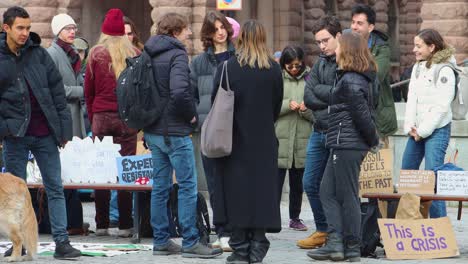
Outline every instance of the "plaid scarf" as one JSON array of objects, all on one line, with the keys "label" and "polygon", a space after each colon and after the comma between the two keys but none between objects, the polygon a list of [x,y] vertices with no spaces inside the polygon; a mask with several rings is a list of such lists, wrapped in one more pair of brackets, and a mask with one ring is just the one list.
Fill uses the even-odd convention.
[{"label": "plaid scarf", "polygon": [[73,45],[65,42],[59,38],[56,39],[56,44],[63,49],[66,54],[68,57],[73,69],[75,73],[75,74],[79,74],[81,69],[81,62],[80,57]]}]

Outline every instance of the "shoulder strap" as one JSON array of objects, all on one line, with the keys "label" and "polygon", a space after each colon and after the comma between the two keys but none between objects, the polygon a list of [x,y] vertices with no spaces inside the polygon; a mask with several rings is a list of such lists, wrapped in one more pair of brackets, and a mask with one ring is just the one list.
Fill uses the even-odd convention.
[{"label": "shoulder strap", "polygon": [[324,61],[325,59],[324,58],[320,58],[319,61],[319,67],[318,65],[320,83],[324,83],[323,80],[323,73],[324,69],[323,69],[325,65],[325,61]]},{"label": "shoulder strap", "polygon": [[[444,67],[448,67],[453,70],[453,71],[455,75],[455,91],[454,100],[455,100],[459,92],[458,84],[459,72],[452,64],[436,64],[435,67],[436,67],[434,70],[434,82],[436,85],[439,78],[440,72]],[[463,98],[460,98],[461,103],[463,103]]]}]

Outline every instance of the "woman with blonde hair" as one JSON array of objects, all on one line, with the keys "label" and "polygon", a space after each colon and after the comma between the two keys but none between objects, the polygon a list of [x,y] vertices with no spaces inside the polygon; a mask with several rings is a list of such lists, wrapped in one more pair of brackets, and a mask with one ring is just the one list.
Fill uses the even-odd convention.
[{"label": "woman with blonde hair", "polygon": [[[136,56],[139,52],[131,43],[125,35],[123,15],[122,11],[118,9],[109,10],[101,27],[102,33],[97,45],[92,48],[90,52],[85,75],[85,99],[87,106],[89,119],[91,123],[93,136],[101,139],[105,136],[112,136],[115,143],[121,145],[120,155],[124,156],[135,155],[136,151],[137,131],[126,126],[119,118],[117,102],[115,91],[119,75],[125,69],[126,65],[125,58]],[[109,219],[109,209],[110,191],[102,190],[95,190],[96,216],[96,236],[108,235]],[[130,192],[122,191],[118,191],[119,221],[119,236],[124,237],[130,237],[133,224],[132,219],[132,196]]]},{"label": "woman with blonde hair", "polygon": [[262,263],[270,244],[265,235],[266,232],[279,232],[281,228],[280,210],[277,202],[279,198],[279,183],[277,179],[278,169],[278,141],[275,134],[275,122],[278,118],[281,109],[283,94],[283,86],[282,73],[280,66],[273,60],[267,47],[265,29],[259,22],[252,20],[244,24],[239,35],[236,55],[227,60],[227,74],[221,79],[223,65],[218,66],[214,81],[213,102],[221,81],[225,88],[227,80],[235,95],[232,154],[228,157],[216,159],[215,170],[218,179],[215,183],[216,205],[214,209],[214,223],[229,223],[232,227],[232,234],[229,243],[234,252],[227,258],[227,263]]},{"label": "woman with blonde hair", "polygon": [[374,110],[375,94],[369,88],[371,83],[375,80],[377,66],[368,49],[366,40],[356,32],[346,32],[339,37],[336,52],[336,60],[338,65],[337,78],[331,92],[326,147],[330,149],[330,154],[320,188],[320,198],[328,224],[328,238],[325,246],[315,250],[308,252],[308,256],[317,260],[328,260],[339,261],[345,259],[352,261],[360,261],[360,236],[361,216],[359,194],[359,183],[360,165],[369,150],[378,145],[379,141],[374,120],[371,114]]}]

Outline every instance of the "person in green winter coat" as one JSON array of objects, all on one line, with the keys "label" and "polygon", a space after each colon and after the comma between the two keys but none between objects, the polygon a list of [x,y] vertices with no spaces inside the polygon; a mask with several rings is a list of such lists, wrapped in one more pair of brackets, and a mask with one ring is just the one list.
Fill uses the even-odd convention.
[{"label": "person in green winter coat", "polygon": [[[281,194],[286,172],[289,171],[289,183],[290,187],[289,200],[289,216],[290,218],[289,227],[294,230],[306,232],[307,228],[299,217],[301,210],[303,191],[302,179],[304,171],[307,144],[312,130],[313,118],[312,111],[306,107],[303,101],[305,84],[305,78],[309,76],[310,68],[305,65],[304,60],[304,52],[302,48],[294,46],[287,46],[283,51],[280,60],[280,64],[283,71],[284,92],[280,116],[275,125],[276,135],[279,141],[278,160],[278,175],[280,183],[278,186]],[[279,201],[281,200],[281,195]]]},{"label": "person in green winter coat", "polygon": [[384,33],[375,29],[376,19],[376,13],[369,5],[359,4],[353,7],[352,12],[351,30],[362,35],[367,40],[370,51],[377,64],[377,74],[380,84],[378,103],[376,111],[376,126],[380,137],[388,148],[388,137],[396,132],[398,128],[394,101],[391,88],[390,87],[390,61],[391,51],[388,42],[388,36]]}]

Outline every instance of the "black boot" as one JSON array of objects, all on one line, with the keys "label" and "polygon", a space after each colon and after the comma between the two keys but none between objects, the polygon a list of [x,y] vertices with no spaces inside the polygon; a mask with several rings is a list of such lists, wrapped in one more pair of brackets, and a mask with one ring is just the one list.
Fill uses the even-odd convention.
[{"label": "black boot", "polygon": [[344,249],[343,240],[342,236],[334,232],[329,234],[325,246],[308,252],[307,255],[311,258],[317,260],[327,260],[340,261],[344,260]]},{"label": "black boot", "polygon": [[249,264],[249,258],[244,256],[237,255],[236,253],[233,253],[229,256],[228,256],[225,263],[228,264]]},{"label": "black boot", "polygon": [[81,256],[81,252],[71,246],[69,241],[67,240],[68,241],[60,242],[56,243],[55,253],[54,254],[54,258],[59,259],[76,259],[80,257]]},{"label": "black boot", "polygon": [[[4,253],[4,257],[10,257],[12,254],[13,250],[13,246],[12,246]],[[21,254],[23,256],[27,255],[26,254],[26,249],[25,251],[24,247],[22,247]]]},{"label": "black boot", "polygon": [[344,258],[350,261],[351,262],[360,262],[361,253],[360,242],[358,239],[353,239],[351,240],[347,240],[345,241],[344,254]]}]

